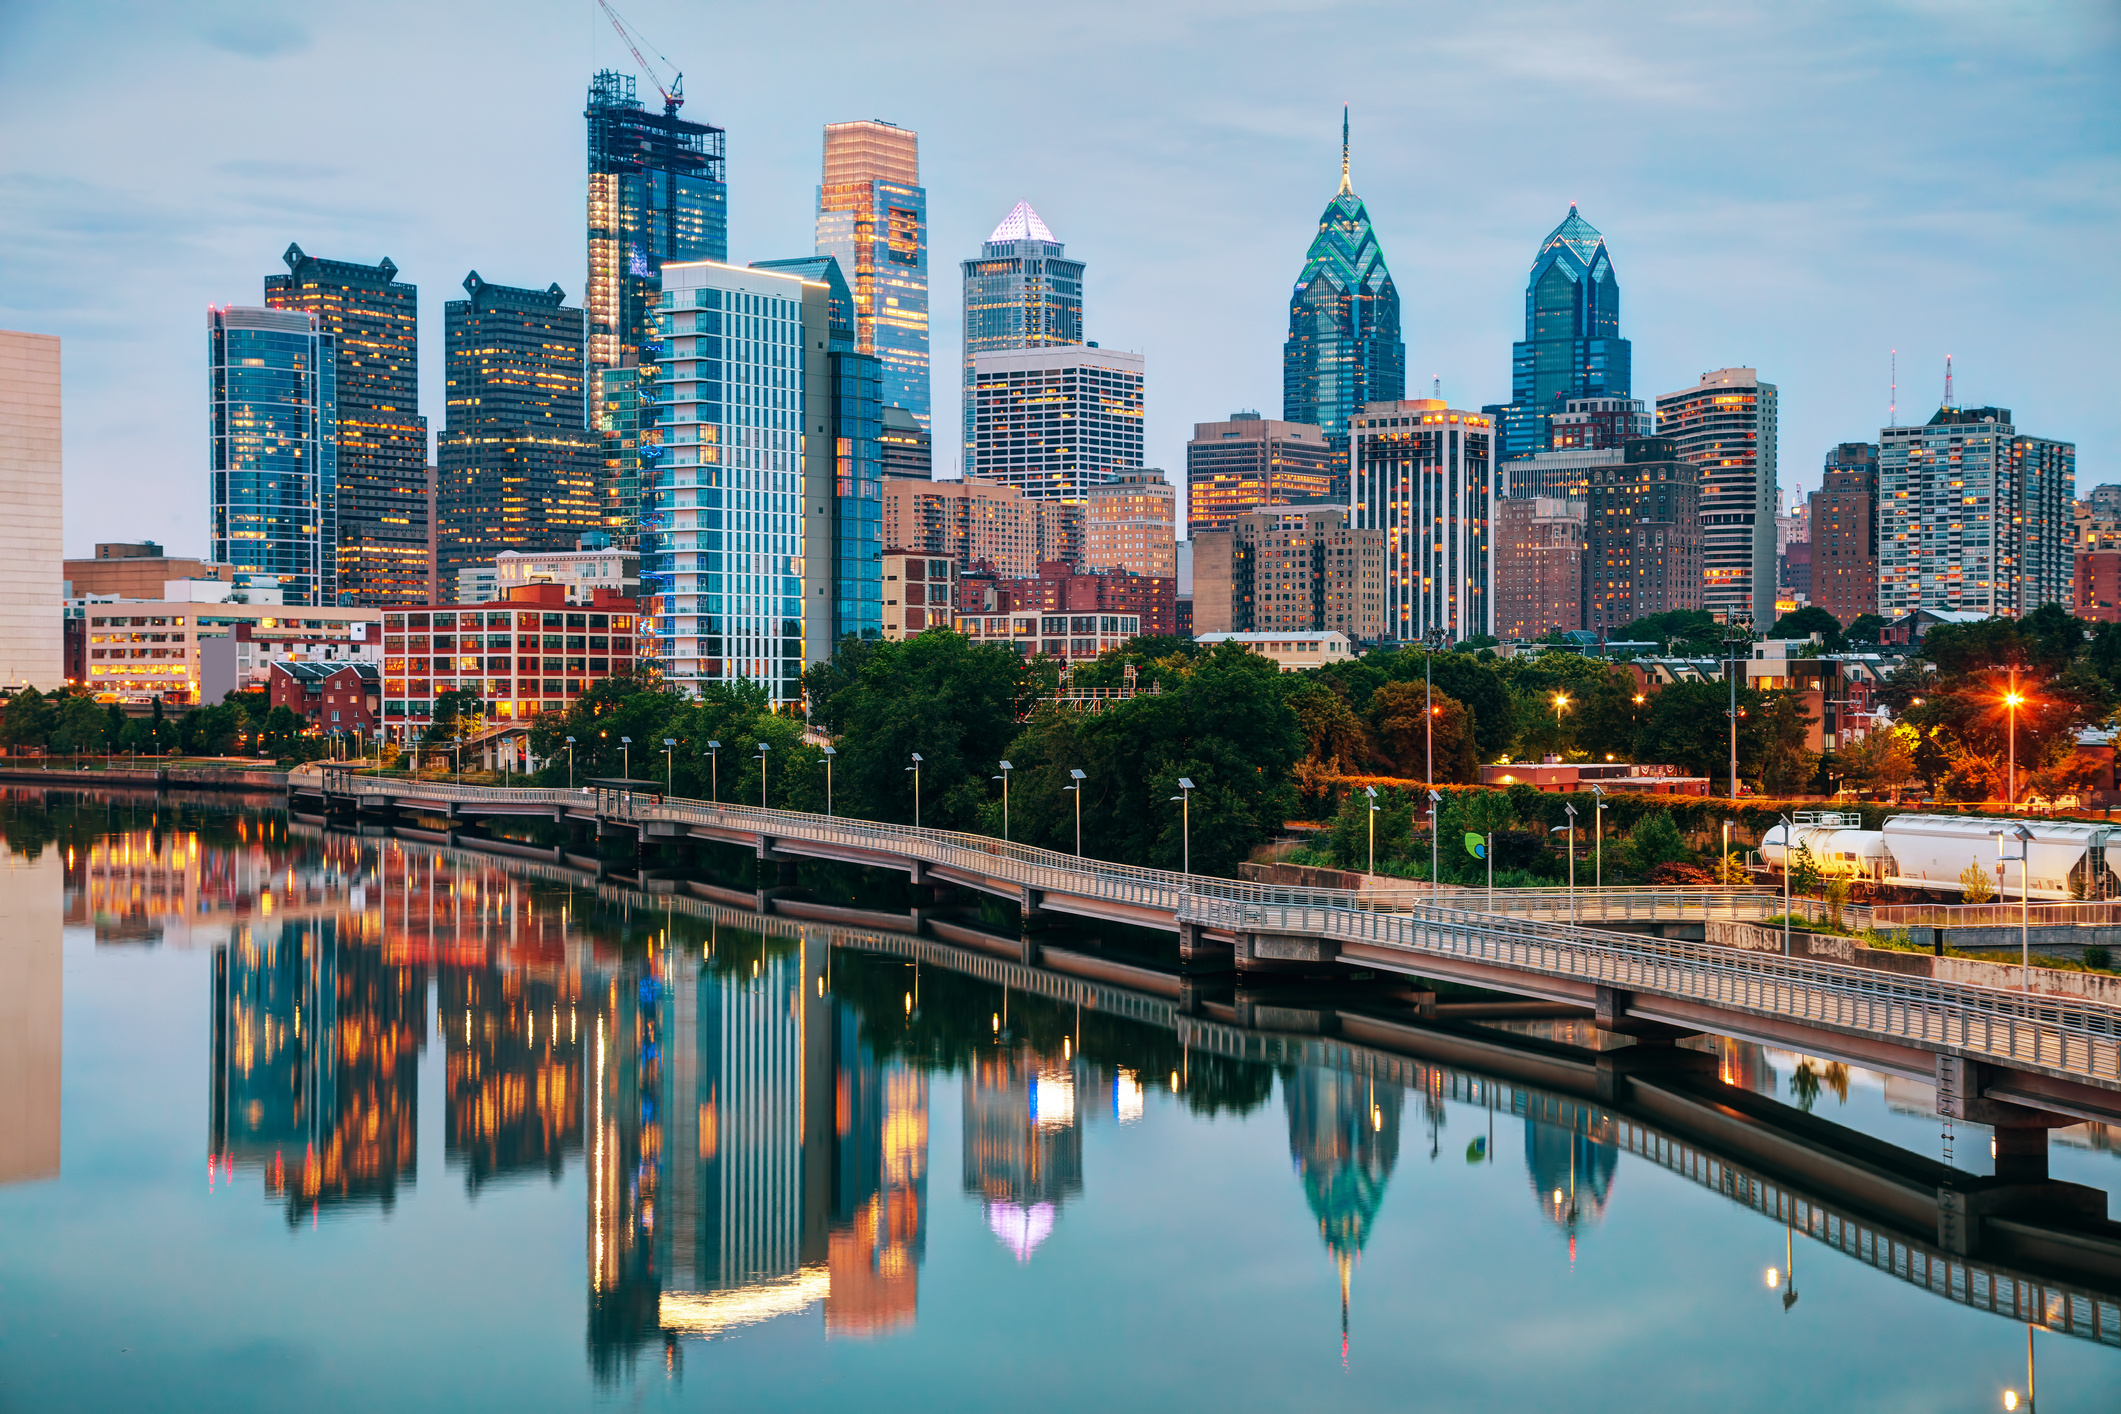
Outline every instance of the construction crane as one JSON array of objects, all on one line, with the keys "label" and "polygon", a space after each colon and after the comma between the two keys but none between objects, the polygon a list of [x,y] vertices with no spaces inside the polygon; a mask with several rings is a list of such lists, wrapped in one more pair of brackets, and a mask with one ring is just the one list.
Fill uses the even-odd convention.
[{"label": "construction crane", "polygon": [[622,40],[628,48],[640,69],[657,88],[662,97],[666,116],[675,114],[683,105],[682,72],[659,51],[655,51],[666,66],[672,68],[675,76],[670,87],[665,87],[654,69],[643,55],[634,37],[608,0],[596,0],[599,5]]}]

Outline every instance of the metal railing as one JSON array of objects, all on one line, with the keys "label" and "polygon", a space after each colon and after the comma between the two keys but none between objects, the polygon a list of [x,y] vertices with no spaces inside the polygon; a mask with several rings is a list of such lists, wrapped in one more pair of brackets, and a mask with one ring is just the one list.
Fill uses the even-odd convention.
[{"label": "metal railing", "polygon": [[[1313,936],[1582,981],[1967,1055],[2111,1086],[2121,1085],[2121,1008],[2079,999],[1918,978],[1819,961],[1789,959],[1717,946],[1603,931],[1566,922],[1566,890],[1512,891],[1539,895],[1523,912],[1485,911],[1485,891],[1463,889],[1448,903],[1430,902],[1423,891],[1393,891],[1389,901],[1348,890],[1301,888],[1191,875],[1095,860],[967,833],[627,792],[435,785],[346,776],[332,784],[351,793],[479,803],[530,802],[593,808],[609,818],[666,822],[914,859],[1061,895],[1125,904],[1169,914],[1177,921],[1237,932]],[[1646,917],[1658,901],[1671,908],[1781,908],[1780,897],[1764,890],[1578,890],[1579,921],[1588,902]]]}]

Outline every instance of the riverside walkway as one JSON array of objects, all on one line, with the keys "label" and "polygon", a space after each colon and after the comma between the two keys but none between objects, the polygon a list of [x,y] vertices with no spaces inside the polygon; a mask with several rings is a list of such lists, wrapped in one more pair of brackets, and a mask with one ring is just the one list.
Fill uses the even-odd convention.
[{"label": "riverside walkway", "polygon": [[[1220,955],[1241,971],[1354,969],[1444,980],[1592,1010],[1601,1026],[1655,1043],[1708,1031],[1793,1048],[1937,1083],[1948,1114],[2025,1134],[2026,1180],[2045,1181],[2044,1128],[2081,1119],[2121,1123],[2121,1007],[2098,1001],[1925,978],[1599,928],[1622,919],[1759,918],[1781,912],[1780,896],[1763,889],[1577,891],[1575,923],[1553,891],[1496,891],[1494,912],[1483,890],[1332,890],[1263,884],[1122,865],[960,832],[668,797],[639,788],[521,789],[377,778],[330,770],[316,784],[293,784],[292,809],[392,823],[404,815],[443,821],[452,835],[506,817],[546,819],[650,844],[707,841],[748,846],[792,881],[795,860],[820,859],[906,872],[916,884],[960,886],[1018,903],[1027,926],[1056,913],[1177,932],[1187,956]],[[1998,1172],[2013,1168],[2012,1145],[2002,1145]],[[2034,1130],[2042,1145],[2036,1173],[2030,1157]]]}]

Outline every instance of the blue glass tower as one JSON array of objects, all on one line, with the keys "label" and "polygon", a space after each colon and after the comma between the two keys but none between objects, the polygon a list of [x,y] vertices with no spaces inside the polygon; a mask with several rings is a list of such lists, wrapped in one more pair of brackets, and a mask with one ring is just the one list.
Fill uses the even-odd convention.
[{"label": "blue glass tower", "polygon": [[1631,389],[1631,345],[1619,335],[1619,294],[1615,273],[1602,235],[1581,217],[1573,203],[1566,217],[1543,242],[1531,270],[1525,295],[1526,339],[1513,345],[1511,402],[1483,408],[1497,420],[1499,462],[1549,450],[1549,423],[1571,398],[1629,397]]},{"label": "blue glass tower", "polygon": [[1284,351],[1284,421],[1323,427],[1345,477],[1348,427],[1366,403],[1401,400],[1405,393],[1405,353],[1398,296],[1365,206],[1350,187],[1348,121],[1344,110],[1342,175],[1339,191],[1325,209],[1292,296],[1289,329]]},{"label": "blue glass tower", "polygon": [[242,572],[274,575],[288,605],[323,606],[338,604],[336,341],[307,312],[231,307],[209,311],[210,428],[210,513],[212,557]]}]

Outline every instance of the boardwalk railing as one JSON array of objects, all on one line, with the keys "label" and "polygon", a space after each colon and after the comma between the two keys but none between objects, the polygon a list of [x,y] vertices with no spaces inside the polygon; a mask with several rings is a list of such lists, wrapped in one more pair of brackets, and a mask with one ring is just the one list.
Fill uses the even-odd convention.
[{"label": "boardwalk railing", "polygon": [[[1522,911],[1485,911],[1485,891],[1463,890],[1439,904],[1423,890],[1393,891],[1391,897],[1197,876],[1101,861],[966,833],[613,790],[519,790],[345,777],[330,788],[355,794],[478,804],[552,804],[640,822],[663,822],[927,862],[1023,887],[1168,913],[1177,922],[1236,932],[1316,937],[1586,982],[1968,1056],[2121,1088],[2121,1008],[2084,1000],[1912,977],[1807,959],[1789,959],[1717,946],[1610,932],[1567,923],[1568,900],[1547,889]],[[1685,909],[1781,908],[1776,894],[1745,890],[1578,891],[1579,921],[1588,902],[1630,911],[1597,916],[1670,917]]]}]

